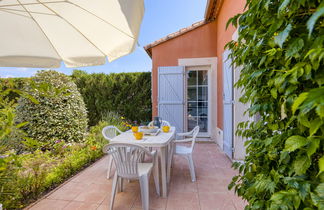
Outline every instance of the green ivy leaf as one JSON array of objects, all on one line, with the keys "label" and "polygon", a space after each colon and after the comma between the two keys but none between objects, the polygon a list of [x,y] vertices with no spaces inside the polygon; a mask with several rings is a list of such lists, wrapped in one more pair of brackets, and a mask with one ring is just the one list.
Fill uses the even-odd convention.
[{"label": "green ivy leaf", "polygon": [[272,97],[276,99],[277,97],[277,89],[276,88],[272,88],[270,92],[271,92]]},{"label": "green ivy leaf", "polygon": [[313,29],[316,22],[320,17],[324,15],[324,4],[322,1],[322,3],[314,14],[311,16],[307,22],[307,28],[309,32],[309,37],[312,33]]},{"label": "green ivy leaf", "polygon": [[275,43],[279,45],[281,49],[283,46],[283,44],[286,40],[289,35],[290,32],[292,28],[292,25],[290,24],[288,24],[284,30],[277,35],[274,39]]},{"label": "green ivy leaf", "polygon": [[319,166],[319,174],[323,172],[324,172],[324,156],[322,156],[319,160],[318,164]]},{"label": "green ivy leaf", "polygon": [[315,192],[317,193],[311,193],[311,198],[315,205],[316,207],[317,205],[318,209],[323,209],[324,205],[324,183],[322,183],[318,185],[315,189]]},{"label": "green ivy leaf", "polygon": [[308,128],[310,128],[311,125],[306,115],[299,115],[298,118],[299,123]]},{"label": "green ivy leaf", "polygon": [[311,156],[312,155],[313,155],[319,147],[320,141],[320,139],[316,138],[309,138],[310,144],[309,144],[307,149],[306,152],[307,150],[307,154],[310,158]]},{"label": "green ivy leaf", "polygon": [[316,109],[316,113],[317,113],[319,117],[324,118],[324,105],[320,104],[321,105],[318,105]]},{"label": "green ivy leaf", "polygon": [[286,140],[285,144],[285,148],[284,151],[292,152],[304,146],[308,143],[307,139],[303,137],[298,135],[295,135],[290,137]]},{"label": "green ivy leaf", "polygon": [[295,113],[295,112],[298,108],[307,98],[309,93],[307,92],[303,92],[305,93],[301,93],[294,101],[294,102],[292,106],[292,112]]},{"label": "green ivy leaf", "polygon": [[290,0],[284,0],[282,4],[280,6],[278,10],[280,12],[282,12],[287,6],[290,2]]},{"label": "green ivy leaf", "polygon": [[311,161],[307,155],[301,155],[300,157],[299,155],[293,163],[293,168],[295,172],[297,175],[301,175],[305,174],[305,173],[311,164]]},{"label": "green ivy leaf", "polygon": [[323,121],[319,118],[314,119],[316,120],[311,121],[310,126],[309,133],[310,131],[310,136],[313,136],[317,131],[323,123]]},{"label": "green ivy leaf", "polygon": [[296,53],[297,53],[303,48],[304,44],[304,43],[303,39],[299,38],[295,40],[288,46],[288,48],[286,52],[286,57],[292,57],[296,55]]}]

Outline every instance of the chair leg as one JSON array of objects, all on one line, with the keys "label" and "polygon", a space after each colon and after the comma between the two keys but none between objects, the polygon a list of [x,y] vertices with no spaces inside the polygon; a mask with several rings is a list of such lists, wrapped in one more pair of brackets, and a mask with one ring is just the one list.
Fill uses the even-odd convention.
[{"label": "chair leg", "polygon": [[123,181],[124,179],[120,177],[118,181],[119,187],[118,185],[119,189],[118,187],[119,191],[119,192],[123,192],[124,190],[124,186]]},{"label": "chair leg", "polygon": [[147,175],[143,175],[139,178],[141,191],[142,207],[143,210],[149,210],[149,183],[148,176],[149,178],[148,173]]},{"label": "chair leg", "polygon": [[195,182],[196,181],[195,172],[194,163],[192,157],[192,155],[191,155],[187,156],[187,158],[189,163],[189,167],[191,176],[192,182]]},{"label": "chair leg", "polygon": [[118,181],[118,176],[116,171],[115,174],[113,178],[112,187],[111,199],[110,206],[110,210],[113,210],[113,207],[116,193],[117,189]]},{"label": "chair leg", "polygon": [[167,172],[167,180],[168,184],[170,182],[171,174],[171,170],[173,157],[174,149],[175,146],[172,142],[170,145],[170,150],[168,159]]},{"label": "chair leg", "polygon": [[158,157],[156,155],[155,157],[155,164],[153,170],[153,176],[155,184],[156,192],[160,197],[160,192],[159,177]]},{"label": "chair leg", "polygon": [[111,155],[107,158],[109,158],[108,163],[107,175],[107,179],[110,179],[110,175],[112,167],[113,161],[113,159]]}]

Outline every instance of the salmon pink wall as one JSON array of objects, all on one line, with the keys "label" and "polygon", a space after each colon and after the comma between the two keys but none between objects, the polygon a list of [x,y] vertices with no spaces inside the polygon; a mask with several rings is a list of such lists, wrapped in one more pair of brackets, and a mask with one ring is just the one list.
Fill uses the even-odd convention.
[{"label": "salmon pink wall", "polygon": [[175,38],[162,43],[152,48],[152,82],[153,116],[157,116],[157,89],[158,85],[157,78],[157,71],[158,67],[163,66],[178,66],[178,59],[183,58],[189,58],[212,57],[216,57],[216,22],[211,22],[213,23],[206,24],[186,33]]},{"label": "salmon pink wall", "polygon": [[232,36],[236,29],[231,25],[226,29],[226,24],[229,19],[237,14],[242,12],[244,8],[246,1],[244,0],[227,0],[223,1],[218,1],[221,2],[220,8],[215,20],[217,28],[217,33],[216,40],[217,44],[216,51],[216,55],[218,59],[217,70],[217,75],[218,79],[217,88],[219,92],[217,100],[218,102],[218,108],[217,106],[218,115],[217,124],[219,128],[223,129],[223,107],[222,103],[223,99],[223,81],[222,64],[224,48],[227,43],[232,40]]}]

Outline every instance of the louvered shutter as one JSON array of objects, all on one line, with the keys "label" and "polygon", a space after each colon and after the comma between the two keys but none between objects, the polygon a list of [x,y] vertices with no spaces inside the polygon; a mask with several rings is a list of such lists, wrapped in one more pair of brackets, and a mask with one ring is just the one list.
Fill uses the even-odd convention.
[{"label": "louvered shutter", "polygon": [[171,125],[176,127],[176,132],[183,132],[184,130],[184,87],[184,74],[185,70],[183,66],[172,66],[168,67],[159,67],[158,70],[158,112],[160,117],[164,120],[168,121]]},{"label": "louvered shutter", "polygon": [[227,155],[231,158],[233,158],[233,149],[232,151],[233,145],[233,68],[231,64],[231,60],[229,56],[230,52],[230,51],[226,50],[223,54],[223,114],[224,112],[223,119],[223,124],[224,128],[223,135],[224,140],[223,141],[223,149],[226,155]]}]

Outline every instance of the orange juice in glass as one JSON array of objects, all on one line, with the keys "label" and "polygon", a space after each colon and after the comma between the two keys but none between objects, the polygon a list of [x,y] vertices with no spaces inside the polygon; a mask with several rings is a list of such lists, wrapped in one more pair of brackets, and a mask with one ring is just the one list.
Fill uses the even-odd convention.
[{"label": "orange juice in glass", "polygon": [[162,131],[166,133],[168,133],[170,129],[170,126],[162,126]]},{"label": "orange juice in glass", "polygon": [[143,132],[136,132],[133,134],[136,140],[141,140],[143,137]]},{"label": "orange juice in glass", "polygon": [[137,131],[138,133],[138,126],[132,126],[131,128],[132,132],[136,133]]}]

